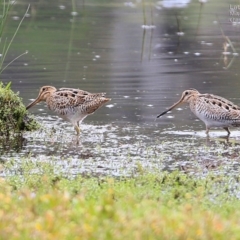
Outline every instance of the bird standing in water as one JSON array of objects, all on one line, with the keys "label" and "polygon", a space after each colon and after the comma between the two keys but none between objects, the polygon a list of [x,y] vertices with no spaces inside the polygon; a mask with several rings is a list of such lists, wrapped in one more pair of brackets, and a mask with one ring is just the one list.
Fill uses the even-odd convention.
[{"label": "bird standing in water", "polygon": [[156,117],[158,118],[170,111],[177,106],[182,103],[189,103],[190,108],[193,113],[201,120],[205,123],[206,127],[206,134],[208,135],[210,128],[215,127],[220,127],[227,131],[229,137],[230,133],[229,127],[240,127],[240,107],[236,105],[230,101],[222,97],[216,95],[210,94],[203,94],[199,93],[196,89],[190,89],[184,91],[179,101],[174,104],[169,108],[165,111]]},{"label": "bird standing in water", "polygon": [[78,89],[70,88],[61,88],[57,90],[54,86],[43,86],[40,90],[37,98],[31,103],[26,107],[27,110],[41,101],[45,101],[49,109],[56,113],[62,118],[70,122],[74,127],[78,135],[80,134],[80,130],[79,125],[83,120],[84,118],[93,113],[107,102],[111,100],[110,98],[106,98],[104,93],[90,93],[86,91]]}]

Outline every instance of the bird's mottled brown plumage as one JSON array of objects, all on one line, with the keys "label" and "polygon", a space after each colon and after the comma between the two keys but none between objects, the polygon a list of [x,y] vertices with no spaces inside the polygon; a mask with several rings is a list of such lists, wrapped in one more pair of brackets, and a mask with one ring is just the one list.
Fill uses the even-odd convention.
[{"label": "bird's mottled brown plumage", "polygon": [[37,98],[25,108],[28,109],[38,103],[38,102],[45,101],[49,109],[56,113],[61,117],[66,120],[72,123],[78,135],[80,132],[79,125],[85,117],[93,113],[105,103],[111,100],[110,98],[106,98],[104,93],[90,93],[86,91],[78,89],[70,88],[61,88],[57,90],[54,86],[43,86],[40,90]]},{"label": "bird's mottled brown plumage", "polygon": [[227,131],[229,136],[230,134],[229,127],[236,127],[240,126],[240,107],[236,105],[232,102],[222,97],[216,95],[205,93],[207,94],[200,94],[197,90],[193,89],[189,89],[184,91],[179,101],[177,102],[168,109],[156,117],[159,117],[165,114],[174,108],[178,105],[182,103],[189,103],[190,108],[193,113],[201,120],[205,123],[206,127],[206,133],[208,134],[210,128],[215,127],[221,127]]}]

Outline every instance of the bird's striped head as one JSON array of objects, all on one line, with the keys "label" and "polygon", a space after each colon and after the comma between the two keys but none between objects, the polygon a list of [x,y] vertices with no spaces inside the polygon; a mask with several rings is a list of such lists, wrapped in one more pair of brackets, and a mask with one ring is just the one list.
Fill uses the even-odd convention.
[{"label": "bird's striped head", "polygon": [[187,102],[187,103],[191,101],[192,97],[197,96],[195,95],[201,94],[195,89],[188,89],[190,90],[185,90],[182,94],[182,95],[179,101],[174,104],[169,108],[165,111],[157,116],[157,118],[161,117],[162,116],[173,109],[174,108],[180,104],[183,103]]},{"label": "bird's striped head", "polygon": [[57,89],[55,87],[51,86],[42,86],[44,87],[40,87],[42,88],[40,89],[38,97],[31,103],[26,107],[27,110],[38,103],[42,101],[46,101],[49,96],[53,93],[57,91]]}]

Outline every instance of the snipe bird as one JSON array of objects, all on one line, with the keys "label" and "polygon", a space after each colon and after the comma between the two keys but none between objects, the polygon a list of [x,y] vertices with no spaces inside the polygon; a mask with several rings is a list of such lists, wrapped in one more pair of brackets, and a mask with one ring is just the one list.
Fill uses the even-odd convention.
[{"label": "snipe bird", "polygon": [[230,101],[222,97],[208,93],[204,94],[199,93],[196,89],[190,89],[184,91],[179,101],[174,104],[169,108],[165,111],[156,117],[158,118],[170,111],[177,106],[182,103],[189,103],[190,108],[193,113],[201,120],[205,123],[206,127],[206,134],[208,135],[210,128],[215,127],[220,127],[227,131],[229,137],[230,133],[229,127],[236,127],[240,126],[240,107],[236,105]]},{"label": "snipe bird", "polygon": [[93,113],[107,102],[111,100],[110,98],[106,98],[104,93],[90,93],[86,91],[78,89],[70,88],[63,88],[57,89],[52,86],[43,86],[40,90],[37,98],[31,103],[26,107],[27,110],[41,101],[45,101],[49,109],[56,113],[58,115],[65,120],[69,121],[74,127],[78,136],[80,133],[80,129],[79,125],[83,120],[84,118]]}]

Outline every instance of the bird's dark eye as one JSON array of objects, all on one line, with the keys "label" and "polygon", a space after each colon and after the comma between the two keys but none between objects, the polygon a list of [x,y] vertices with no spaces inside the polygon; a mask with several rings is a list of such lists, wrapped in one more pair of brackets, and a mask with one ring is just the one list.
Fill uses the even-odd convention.
[{"label": "bird's dark eye", "polygon": [[47,89],[45,88],[41,89],[44,91]]},{"label": "bird's dark eye", "polygon": [[185,92],[185,95],[188,95],[188,92]]}]

